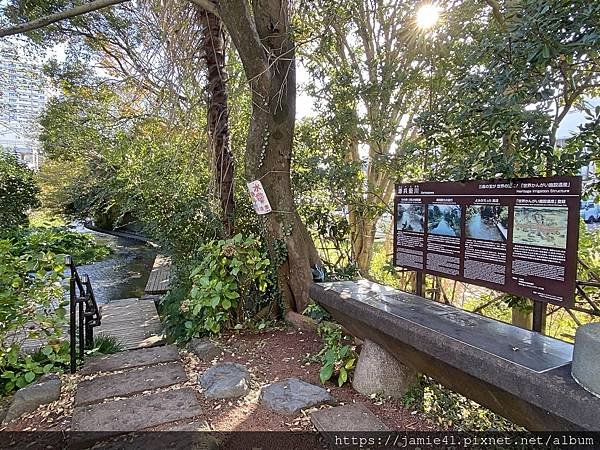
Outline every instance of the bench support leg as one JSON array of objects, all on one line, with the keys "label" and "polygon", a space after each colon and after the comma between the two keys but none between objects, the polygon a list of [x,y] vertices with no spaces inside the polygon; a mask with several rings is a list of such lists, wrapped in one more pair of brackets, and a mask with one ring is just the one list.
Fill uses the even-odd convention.
[{"label": "bench support leg", "polygon": [[355,372],[353,380],[353,388],[364,395],[370,396],[374,394],[395,398],[401,398],[410,390],[418,385],[417,373],[412,369],[404,365],[377,344],[367,339],[364,341]]}]

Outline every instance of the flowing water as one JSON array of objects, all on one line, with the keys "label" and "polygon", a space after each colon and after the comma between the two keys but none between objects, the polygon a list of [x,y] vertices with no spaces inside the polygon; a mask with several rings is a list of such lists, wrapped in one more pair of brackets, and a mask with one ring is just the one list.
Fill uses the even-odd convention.
[{"label": "flowing water", "polygon": [[78,266],[79,275],[87,274],[90,278],[96,299],[98,303],[107,303],[113,300],[126,298],[141,297],[143,293],[157,251],[144,242],[114,236],[89,230],[78,224],[75,228],[76,231],[90,233],[96,238],[97,242],[110,246],[113,252],[107,259],[91,264]]}]

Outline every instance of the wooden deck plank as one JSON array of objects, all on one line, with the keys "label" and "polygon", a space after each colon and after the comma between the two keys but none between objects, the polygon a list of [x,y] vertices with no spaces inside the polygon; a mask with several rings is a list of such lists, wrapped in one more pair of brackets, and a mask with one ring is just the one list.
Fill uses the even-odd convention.
[{"label": "wooden deck plank", "polygon": [[125,350],[132,349],[150,347],[164,343],[164,337],[161,332],[161,325],[156,308],[153,302],[143,301],[137,298],[129,299],[115,300],[107,304],[101,305],[102,321],[102,326],[95,328],[95,336],[112,336],[121,342]]},{"label": "wooden deck plank", "polygon": [[157,255],[155,260],[145,288],[145,294],[164,294],[169,290],[171,277],[171,259],[162,255]]}]

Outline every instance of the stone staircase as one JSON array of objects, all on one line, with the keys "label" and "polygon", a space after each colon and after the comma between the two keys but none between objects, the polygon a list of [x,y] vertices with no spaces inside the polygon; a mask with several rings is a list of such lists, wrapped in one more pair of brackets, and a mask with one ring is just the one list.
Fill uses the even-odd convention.
[{"label": "stone staircase", "polygon": [[72,431],[119,432],[128,432],[154,428],[191,419],[200,419],[203,414],[194,389],[182,386],[188,379],[176,348],[172,345],[152,348],[127,351],[92,359],[84,365],[80,373],[93,376],[80,382],[77,388],[72,423]]}]

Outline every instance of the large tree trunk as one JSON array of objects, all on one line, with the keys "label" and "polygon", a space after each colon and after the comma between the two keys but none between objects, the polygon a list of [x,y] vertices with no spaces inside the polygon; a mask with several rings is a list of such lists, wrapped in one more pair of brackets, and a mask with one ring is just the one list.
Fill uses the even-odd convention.
[{"label": "large tree trunk", "polygon": [[367,275],[369,271],[372,258],[375,236],[377,219],[368,219],[353,206],[349,206],[349,221],[351,237],[352,251],[358,270],[363,275]]},{"label": "large tree trunk", "polygon": [[225,42],[224,29],[219,17],[203,9],[198,7],[198,14],[203,25],[202,45],[204,50],[203,56],[208,72],[208,92],[209,102],[207,118],[210,149],[212,155],[216,194],[221,206],[224,229],[227,236],[231,236],[234,231],[234,213],[235,209],[234,192],[234,162],[230,147],[228,101],[226,90],[227,75],[225,69]]},{"label": "large tree trunk", "polygon": [[320,262],[315,246],[305,226],[297,213],[293,198],[290,173],[295,122],[296,92],[295,67],[295,46],[290,37],[288,3],[284,0],[253,0],[251,14],[247,0],[221,0],[219,4],[222,18],[226,24],[243,64],[252,92],[253,107],[246,151],[246,176],[249,181],[260,180],[271,204],[273,211],[263,217],[268,245],[271,251],[272,263],[278,265],[278,279],[286,309],[300,312],[307,306],[309,286],[312,281],[311,266]]}]

